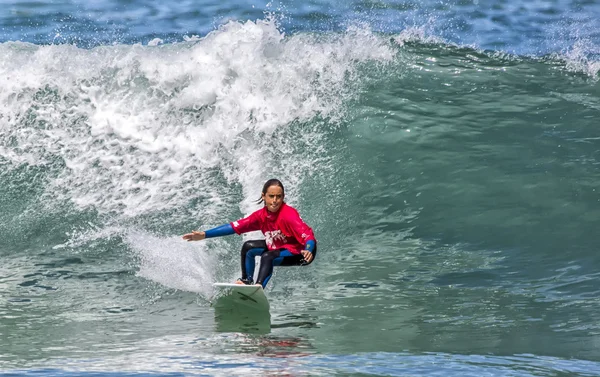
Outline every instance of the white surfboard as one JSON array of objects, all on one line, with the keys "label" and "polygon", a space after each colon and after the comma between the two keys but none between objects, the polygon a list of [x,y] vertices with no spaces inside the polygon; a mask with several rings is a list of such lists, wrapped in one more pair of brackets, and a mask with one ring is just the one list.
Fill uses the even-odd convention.
[{"label": "white surfboard", "polygon": [[230,283],[214,283],[213,286],[217,291],[218,300],[217,301],[217,305],[236,306],[255,311],[268,312],[270,307],[269,303],[261,285],[246,285]]}]

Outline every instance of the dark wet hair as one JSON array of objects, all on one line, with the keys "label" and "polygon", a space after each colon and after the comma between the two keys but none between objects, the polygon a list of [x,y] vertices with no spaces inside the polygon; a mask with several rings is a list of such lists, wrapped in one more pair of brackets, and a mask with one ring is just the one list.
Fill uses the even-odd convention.
[{"label": "dark wet hair", "polygon": [[[285,197],[285,190],[283,184],[277,179],[268,179],[270,180],[266,181],[264,185],[263,184],[262,194],[265,195],[269,187],[274,186],[276,186],[281,187],[282,191],[283,197]],[[257,200],[257,203],[264,203],[262,197]]]}]

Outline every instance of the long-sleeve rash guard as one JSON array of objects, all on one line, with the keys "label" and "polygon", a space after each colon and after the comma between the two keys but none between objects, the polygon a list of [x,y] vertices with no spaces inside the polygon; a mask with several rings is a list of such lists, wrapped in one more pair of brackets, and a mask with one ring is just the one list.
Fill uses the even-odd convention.
[{"label": "long-sleeve rash guard", "polygon": [[301,218],[295,209],[283,202],[281,208],[275,213],[271,212],[265,207],[261,208],[245,218],[230,223],[235,233],[240,234],[248,232],[260,230],[264,234],[266,243],[269,250],[284,249],[288,250],[293,254],[301,254],[301,250],[308,244],[311,251],[315,241],[315,237],[313,231]]}]

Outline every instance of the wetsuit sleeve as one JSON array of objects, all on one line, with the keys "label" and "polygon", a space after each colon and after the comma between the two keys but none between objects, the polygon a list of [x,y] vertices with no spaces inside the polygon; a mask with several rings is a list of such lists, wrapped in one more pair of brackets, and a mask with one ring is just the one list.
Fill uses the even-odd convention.
[{"label": "wetsuit sleeve", "polygon": [[231,223],[230,224],[234,232],[239,235],[240,234],[260,230],[260,223],[261,225],[260,216],[260,209],[247,217]]},{"label": "wetsuit sleeve", "polygon": [[229,235],[234,234],[234,230],[231,224],[226,224],[221,226],[207,230],[205,232],[205,237],[207,238],[211,238]]}]

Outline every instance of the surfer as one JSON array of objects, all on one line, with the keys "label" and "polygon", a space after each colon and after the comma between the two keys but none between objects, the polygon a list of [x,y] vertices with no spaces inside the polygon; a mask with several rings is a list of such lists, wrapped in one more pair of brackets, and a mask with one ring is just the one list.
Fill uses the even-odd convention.
[{"label": "surfer", "polygon": [[183,235],[183,240],[194,241],[234,234],[240,234],[260,230],[265,236],[265,240],[249,240],[244,243],[241,250],[241,263],[242,277],[235,283],[253,285],[253,279],[255,267],[255,257],[260,256],[261,260],[256,285],[266,286],[272,274],[274,266],[308,265],[313,261],[317,251],[316,242],[313,231],[301,218],[297,210],[284,202],[285,195],[283,183],[276,179],[270,179],[263,186],[261,197],[257,203],[264,203],[264,206],[247,217],[206,231],[196,231]]}]

